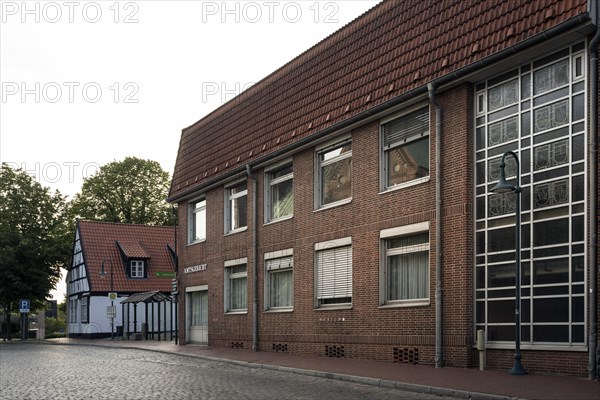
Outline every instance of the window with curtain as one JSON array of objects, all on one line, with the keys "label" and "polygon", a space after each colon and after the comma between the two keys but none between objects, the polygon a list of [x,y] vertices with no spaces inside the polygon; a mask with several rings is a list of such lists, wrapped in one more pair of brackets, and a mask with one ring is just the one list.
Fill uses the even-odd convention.
[{"label": "window with curtain", "polygon": [[293,308],[293,256],[275,258],[266,260],[266,277],[265,281],[266,287],[265,306],[266,310],[289,309]]},{"label": "window with curtain", "polygon": [[382,183],[383,189],[387,189],[396,185],[417,179],[429,176],[429,107],[426,106],[397,118],[382,125],[382,132],[383,170]]},{"label": "window with curtain", "polygon": [[352,180],[352,147],[350,141],[346,141],[318,152],[318,183],[317,192],[319,193],[317,206],[324,206],[345,200],[351,198]]},{"label": "window with curtain", "polygon": [[384,282],[385,295],[384,302],[388,303],[429,299],[429,232],[423,232],[411,235],[393,238],[385,239],[385,284]]},{"label": "window with curtain", "polygon": [[247,225],[247,185],[245,181],[243,183],[226,189],[225,233],[233,232],[237,230],[245,228]]},{"label": "window with curtain", "polygon": [[316,252],[316,276],[317,282],[316,299],[317,307],[342,304],[351,304],[352,300],[352,249],[351,245],[321,249]]},{"label": "window with curtain", "polygon": [[208,293],[205,289],[205,291],[199,291],[191,292],[190,299],[191,303],[192,317],[191,326],[204,326],[208,325],[208,316],[206,304],[208,300]]},{"label": "window with curtain", "polygon": [[266,173],[266,182],[265,203],[267,207],[266,214],[266,222],[272,221],[293,215],[294,202],[293,193],[293,166],[291,164],[271,170]]},{"label": "window with curtain", "polygon": [[229,312],[247,311],[247,264],[241,264],[237,265],[226,267],[226,280],[225,282],[226,286],[225,290],[226,296],[225,303],[226,301],[226,311]]},{"label": "window with curtain", "polygon": [[88,323],[89,321],[89,298],[87,297],[82,297],[81,300],[81,322],[84,323]]}]

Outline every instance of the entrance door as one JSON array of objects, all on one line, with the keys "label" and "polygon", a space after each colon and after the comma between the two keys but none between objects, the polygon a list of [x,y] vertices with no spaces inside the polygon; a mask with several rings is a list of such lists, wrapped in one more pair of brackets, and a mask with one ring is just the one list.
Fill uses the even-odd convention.
[{"label": "entrance door", "polygon": [[188,292],[188,298],[190,306],[190,312],[189,316],[190,318],[188,342],[193,343],[208,344],[208,290],[204,290],[200,291]]}]

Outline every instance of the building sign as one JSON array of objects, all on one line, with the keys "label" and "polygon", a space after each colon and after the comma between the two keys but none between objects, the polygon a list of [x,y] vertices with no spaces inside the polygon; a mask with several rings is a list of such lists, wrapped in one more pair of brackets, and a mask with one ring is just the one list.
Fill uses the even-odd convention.
[{"label": "building sign", "polygon": [[200,264],[202,265],[198,265],[187,267],[184,268],[184,273],[191,273],[201,271],[205,271],[207,268],[207,264]]}]

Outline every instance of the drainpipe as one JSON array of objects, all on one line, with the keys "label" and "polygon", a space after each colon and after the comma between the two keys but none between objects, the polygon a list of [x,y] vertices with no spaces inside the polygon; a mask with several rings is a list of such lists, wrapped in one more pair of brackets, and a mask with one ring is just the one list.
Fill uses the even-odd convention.
[{"label": "drainpipe", "polygon": [[253,293],[253,339],[252,348],[255,352],[259,351],[258,344],[258,288],[257,265],[258,250],[257,229],[257,177],[251,173],[251,169],[249,163],[246,166],[246,174],[249,179],[252,179],[252,192],[253,196],[252,205],[252,214],[253,258],[252,257]]},{"label": "drainpipe", "polygon": [[590,204],[590,234],[589,257],[590,261],[589,318],[589,352],[588,375],[589,379],[598,379],[600,375],[598,369],[600,362],[600,349],[598,343],[598,322],[597,307],[598,297],[597,293],[598,287],[598,251],[597,247],[598,235],[598,215],[597,202],[599,194],[598,189],[598,88],[598,44],[600,40],[600,30],[598,26],[600,21],[599,14],[600,3],[596,1],[592,5],[592,19],[596,26],[596,32],[589,46],[590,72],[590,144],[589,148],[590,172],[589,182]]},{"label": "drainpipe", "polygon": [[435,96],[435,89],[432,83],[428,83],[427,87],[430,102],[435,109],[435,113],[436,126],[435,130],[436,134],[435,138],[436,144],[436,226],[436,249],[435,304],[436,321],[435,332],[435,363],[437,369],[443,366],[443,342],[442,333],[443,319],[442,278],[442,274],[441,270],[442,266],[442,208],[441,185],[441,143],[442,121],[442,110],[440,105]]}]

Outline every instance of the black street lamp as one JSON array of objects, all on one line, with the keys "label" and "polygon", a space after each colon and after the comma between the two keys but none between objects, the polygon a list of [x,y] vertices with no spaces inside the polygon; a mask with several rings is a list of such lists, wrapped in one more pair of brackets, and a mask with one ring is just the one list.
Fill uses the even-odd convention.
[{"label": "black street lamp", "polygon": [[[521,317],[520,313],[521,305],[521,197],[520,174],[519,160],[516,154],[512,151],[508,151],[503,154],[499,167],[500,169],[500,179],[496,186],[490,190],[494,193],[508,193],[513,192],[516,196],[516,213],[515,236],[515,290],[516,294],[515,307],[515,345],[514,364],[509,373],[512,375],[523,375],[527,374],[521,363],[521,353],[520,349],[521,335]],[[505,171],[505,158],[510,155],[515,159],[516,165],[516,187],[507,182]]]},{"label": "black street lamp", "polygon": [[[108,263],[110,267],[110,280],[111,296],[114,290],[112,262],[109,260],[103,260],[101,265],[101,269],[99,273],[100,277],[105,277],[107,274],[104,268],[105,263]],[[115,339],[114,338],[114,322],[115,310],[113,302],[113,297],[111,297],[110,314],[109,312],[111,323],[111,340]]]}]

